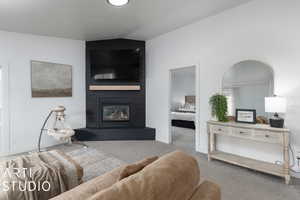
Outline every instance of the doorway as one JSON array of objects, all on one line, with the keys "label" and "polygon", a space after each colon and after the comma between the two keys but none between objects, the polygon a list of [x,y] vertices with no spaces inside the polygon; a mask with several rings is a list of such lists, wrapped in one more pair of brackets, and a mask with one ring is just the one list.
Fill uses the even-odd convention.
[{"label": "doorway", "polygon": [[169,135],[170,143],[178,147],[191,150],[195,150],[199,141],[197,141],[198,125],[198,111],[197,107],[198,103],[197,90],[198,90],[197,83],[197,66],[190,66],[188,67],[183,67],[170,70],[170,74],[169,111]]}]

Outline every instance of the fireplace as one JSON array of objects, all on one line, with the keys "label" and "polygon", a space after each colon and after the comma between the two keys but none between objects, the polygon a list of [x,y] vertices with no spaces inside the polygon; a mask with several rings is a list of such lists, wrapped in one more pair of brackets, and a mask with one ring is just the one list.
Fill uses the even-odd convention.
[{"label": "fireplace", "polygon": [[105,98],[99,98],[98,109],[97,108],[98,114],[98,127],[101,128],[126,128],[133,127],[135,123],[136,120],[137,122],[137,112],[136,110],[137,106],[134,102],[134,100],[127,98],[114,98],[107,97]]},{"label": "fireplace", "polygon": [[102,120],[105,122],[126,122],[130,121],[130,106],[127,104],[113,104],[115,105],[108,104],[104,104],[102,107]]},{"label": "fireplace", "polygon": [[[81,129],[77,129],[75,137],[79,140],[86,141],[121,140],[155,140],[155,129],[146,127],[146,105],[145,96],[146,92],[145,71],[145,42],[141,41],[124,39],[112,39],[114,40],[92,41],[86,42],[86,127]],[[120,68],[122,74],[118,73],[116,79],[95,79],[95,74],[108,73],[112,73],[112,70],[107,71],[108,67],[106,61],[103,61],[103,56],[110,52],[121,52],[129,50],[135,52],[136,49],[139,49],[139,60],[134,62],[130,59],[126,59],[123,55],[114,55],[113,63],[113,68]],[[132,66],[137,74],[134,74],[134,77],[129,79],[123,76],[123,70],[128,66]],[[128,70],[125,74],[130,74]]]}]

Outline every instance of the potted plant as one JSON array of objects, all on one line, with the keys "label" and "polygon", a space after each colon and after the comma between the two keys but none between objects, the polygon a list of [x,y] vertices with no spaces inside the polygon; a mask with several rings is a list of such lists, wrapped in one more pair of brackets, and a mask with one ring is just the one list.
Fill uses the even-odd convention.
[{"label": "potted plant", "polygon": [[209,102],[211,106],[211,108],[212,116],[217,118],[218,121],[223,122],[227,122],[228,120],[227,115],[228,109],[227,104],[227,100],[226,96],[219,94],[215,94],[210,98]]}]

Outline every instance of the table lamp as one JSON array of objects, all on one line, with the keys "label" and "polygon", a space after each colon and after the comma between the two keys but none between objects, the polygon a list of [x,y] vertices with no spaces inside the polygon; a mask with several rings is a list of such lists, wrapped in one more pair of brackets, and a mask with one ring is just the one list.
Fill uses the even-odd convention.
[{"label": "table lamp", "polygon": [[287,106],[286,99],[282,97],[275,96],[273,97],[266,97],[265,100],[265,111],[269,113],[274,113],[274,115],[271,119],[270,117],[270,126],[276,128],[283,128],[284,126],[284,119],[280,117],[279,117],[278,113],[285,113],[287,109]]}]

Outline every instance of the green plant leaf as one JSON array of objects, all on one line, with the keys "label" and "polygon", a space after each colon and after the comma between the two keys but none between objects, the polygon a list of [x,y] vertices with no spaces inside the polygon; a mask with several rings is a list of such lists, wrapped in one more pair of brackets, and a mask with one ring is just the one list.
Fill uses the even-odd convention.
[{"label": "green plant leaf", "polygon": [[227,115],[228,109],[227,104],[227,100],[226,96],[219,94],[215,94],[210,98],[209,103],[211,106],[211,110],[212,116],[216,116],[218,120],[219,121],[223,122],[227,122],[228,120]]}]

